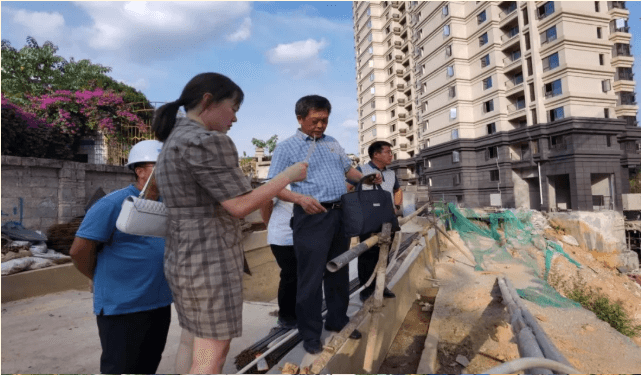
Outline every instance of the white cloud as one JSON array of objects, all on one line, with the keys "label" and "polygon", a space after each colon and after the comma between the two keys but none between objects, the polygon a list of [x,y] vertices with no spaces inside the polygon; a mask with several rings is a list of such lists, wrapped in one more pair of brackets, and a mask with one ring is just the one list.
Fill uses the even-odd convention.
[{"label": "white cloud", "polygon": [[[110,50],[138,62],[156,58],[169,58],[174,53],[181,53],[223,40],[229,32],[229,28],[248,16],[251,10],[251,4],[247,2],[95,2],[81,2],[75,3],[87,12],[94,22],[92,26],[84,30],[89,46],[98,50]],[[248,38],[250,21],[242,24],[240,30],[232,34],[237,38]]]},{"label": "white cloud", "polygon": [[252,22],[250,17],[246,17],[243,22],[239,29],[234,33],[227,36],[227,40],[233,42],[237,42],[247,40],[251,35],[251,30]]},{"label": "white cloud", "polygon": [[61,32],[65,26],[65,21],[63,16],[57,12],[50,13],[46,12],[32,12],[24,10],[14,10],[9,8],[6,11],[12,15],[12,21],[19,25],[29,29],[29,35],[33,36],[36,40],[45,38],[50,39],[60,35]]},{"label": "white cloud", "polygon": [[349,119],[347,120],[345,120],[341,125],[346,128],[358,128],[358,124],[357,120]]},{"label": "white cloud", "polygon": [[280,44],[266,52],[268,62],[278,66],[283,74],[290,75],[293,79],[298,79],[307,77],[325,72],[330,63],[326,60],[320,58],[320,51],[329,45],[325,40],[317,41],[313,39],[309,39],[304,41],[299,41],[287,44]]},{"label": "white cloud", "polygon": [[292,62],[296,61],[296,62],[314,59],[317,58],[321,50],[327,46],[327,42],[324,40],[318,41],[311,39],[303,41],[299,41],[288,44],[280,44],[267,52],[268,61],[273,64]]},{"label": "white cloud", "polygon": [[126,80],[118,80],[118,81],[127,85],[133,87],[139,91],[141,91],[146,90],[149,85],[149,81],[145,78],[141,78],[132,83]]}]

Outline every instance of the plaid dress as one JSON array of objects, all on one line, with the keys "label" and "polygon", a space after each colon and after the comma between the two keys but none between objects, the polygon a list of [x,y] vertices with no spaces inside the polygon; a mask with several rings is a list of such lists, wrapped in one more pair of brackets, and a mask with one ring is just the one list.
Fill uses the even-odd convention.
[{"label": "plaid dress", "polygon": [[251,191],[251,186],[239,167],[237,150],[231,139],[223,133],[206,130],[202,125],[186,118],[178,118],[174,129],[166,141],[158,160],[155,174],[160,193],[169,212],[164,261],[164,273],[171,289],[181,327],[200,338],[211,338],[222,340],[242,336],[242,302],[243,252],[239,222],[221,206],[221,202]]}]

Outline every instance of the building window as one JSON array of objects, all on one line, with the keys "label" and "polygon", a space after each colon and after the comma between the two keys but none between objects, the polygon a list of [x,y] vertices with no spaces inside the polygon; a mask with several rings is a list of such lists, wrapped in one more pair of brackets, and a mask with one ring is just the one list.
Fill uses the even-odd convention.
[{"label": "building window", "polygon": [[430,147],[430,140],[429,137],[426,141],[426,147]]},{"label": "building window", "polygon": [[561,135],[557,135],[559,136],[552,136],[550,139],[550,148],[555,148],[559,147],[564,144],[564,137]]},{"label": "building window", "polygon": [[604,110],[604,118],[610,118],[609,111],[608,107],[607,109],[606,107]]},{"label": "building window", "polygon": [[454,98],[456,95],[456,87],[454,86],[452,86],[448,88],[448,97],[450,98]]},{"label": "building window", "polygon": [[496,182],[500,180],[499,170],[491,170],[490,173],[490,181]]},{"label": "building window", "polygon": [[553,109],[549,111],[550,121],[549,119],[550,122],[558,120],[564,118],[564,111],[563,107],[558,107],[560,108]]},{"label": "building window", "polygon": [[445,36],[449,36],[450,34],[450,25],[445,25],[443,29],[443,35]]},{"label": "building window", "polygon": [[634,76],[634,74],[632,70],[632,68],[626,67],[617,67],[616,70],[615,77],[615,81],[620,80],[627,80],[632,81]]},{"label": "building window", "polygon": [[494,146],[487,148],[486,151],[485,159],[487,160],[494,159],[498,157],[498,146]]},{"label": "building window", "polygon": [[427,168],[431,168],[432,167],[431,162],[431,160],[427,159],[425,164]]},{"label": "building window", "polygon": [[482,46],[488,43],[488,36],[487,32],[485,33],[479,37],[479,46]]},{"label": "building window", "polygon": [[538,8],[537,11],[538,18],[541,19],[545,18],[555,12],[554,6],[554,2],[549,1],[551,2],[547,2]]},{"label": "building window", "polygon": [[431,188],[432,185],[432,178],[428,178],[428,183]]},{"label": "building window", "polygon": [[446,76],[448,77],[452,77],[454,74],[454,67],[452,66],[448,66],[446,69]]},{"label": "building window", "polygon": [[636,101],[635,94],[634,92],[629,92],[621,91],[623,92],[619,92],[618,106],[619,105],[636,105]]},{"label": "building window", "polygon": [[371,108],[376,108],[376,104],[375,103],[377,102],[373,101],[371,103]]},{"label": "building window", "polygon": [[600,6],[599,1],[595,1],[595,12],[600,12]]},{"label": "building window", "polygon": [[371,9],[368,7],[366,10],[368,16],[371,15]]},{"label": "building window", "polygon": [[458,173],[453,176],[453,185],[456,186],[460,185],[460,173]]},{"label": "building window", "polygon": [[611,147],[611,137],[612,136],[608,135],[606,137],[606,143],[607,147]]},{"label": "building window", "polygon": [[622,56],[632,56],[631,51],[630,44],[619,43],[615,43],[612,48],[613,48],[612,55],[613,57]]},{"label": "building window", "polygon": [[370,93],[373,94],[375,93],[375,87],[371,87],[370,89]]},{"label": "building window", "polygon": [[394,101],[394,96],[393,95],[389,97],[389,103],[393,103]]},{"label": "building window", "polygon": [[389,68],[388,69],[388,75],[392,75],[393,73],[393,68],[391,67]]},{"label": "building window", "polygon": [[628,23],[627,19],[623,18],[618,18],[616,19],[611,21],[610,24],[610,29],[611,33],[621,32],[628,33],[629,31]]},{"label": "building window", "polygon": [[604,54],[599,54],[599,65],[603,66],[604,64]]},{"label": "building window", "polygon": [[540,34],[541,38],[541,44],[547,43],[553,41],[557,39],[557,36],[556,25],[551,27],[542,33]]},{"label": "building window", "polygon": [[481,67],[483,68],[488,66],[489,64],[490,66],[490,55],[488,54],[481,58]]},{"label": "building window", "polygon": [[492,78],[491,76],[484,79],[483,80],[483,89],[486,90],[492,87]]},{"label": "building window", "polygon": [[368,62],[368,66],[371,67],[373,67],[374,63],[373,59],[370,59]]},{"label": "building window", "polygon": [[376,115],[372,115],[371,117],[371,121],[374,122],[376,121]]},{"label": "building window", "polygon": [[453,129],[451,132],[451,139],[453,139],[454,140],[459,138],[459,136],[458,129]]},{"label": "building window", "polygon": [[478,24],[480,24],[486,21],[487,17],[486,15],[486,11],[484,10],[478,14],[477,19]]},{"label": "building window", "polygon": [[392,146],[396,146],[397,142],[397,139],[395,138],[393,139],[392,140]]},{"label": "building window", "polygon": [[600,39],[602,38],[602,29],[601,27],[597,27],[597,38]]},{"label": "building window", "polygon": [[443,16],[447,16],[449,13],[449,9],[448,5],[445,5],[442,9],[442,14]]},{"label": "building window", "polygon": [[366,24],[367,27],[370,28],[372,27],[372,23],[371,20],[368,20]]},{"label": "building window", "polygon": [[372,130],[372,137],[376,137],[377,133],[377,129],[375,128],[373,129]]},{"label": "building window", "polygon": [[530,101],[533,102],[535,101],[535,91],[533,82],[528,84],[530,96]]},{"label": "building window", "polygon": [[391,125],[390,128],[390,133],[394,133],[396,129],[396,126],[395,125]]},{"label": "building window", "polygon": [[368,52],[371,54],[373,54],[373,48],[371,45],[368,49]]},{"label": "building window", "polygon": [[392,110],[390,114],[392,119],[393,118],[396,116],[395,110]]},{"label": "building window", "polygon": [[482,104],[482,109],[483,113],[487,113],[493,111],[494,109],[493,103],[493,99],[487,101]]},{"label": "building window", "polygon": [[452,47],[451,45],[447,45],[445,48],[445,53],[446,57],[448,57],[452,56]]},{"label": "building window", "polygon": [[557,68],[559,65],[559,59],[558,52],[547,57],[542,60],[543,72]]},{"label": "building window", "polygon": [[361,142],[365,141],[364,140],[364,135],[361,135]]},{"label": "building window", "polygon": [[374,73],[371,73],[369,77],[370,82],[371,81],[374,81],[375,77]]},{"label": "building window", "polygon": [[373,38],[371,33],[370,32],[367,36],[367,40],[370,42],[371,42]]},{"label": "building window", "polygon": [[526,51],[531,49],[530,41],[530,35],[529,33],[525,33],[525,41]]},{"label": "building window", "polygon": [[457,116],[457,109],[455,106],[454,108],[450,108],[450,113],[449,118],[451,119],[455,119]]},{"label": "building window", "polygon": [[459,163],[460,161],[460,155],[459,151],[453,151],[452,154],[452,163]]},{"label": "building window", "polygon": [[562,94],[562,86],[561,79],[558,79],[550,83],[545,84],[544,87],[545,98],[548,98],[560,95]]},{"label": "building window", "polygon": [[611,83],[609,79],[605,80],[602,80],[602,90],[603,92],[607,92],[611,90]]},{"label": "building window", "polygon": [[523,8],[522,14],[523,18],[523,22],[524,26],[528,25],[529,22],[527,8],[525,8],[524,10]]},{"label": "building window", "polygon": [[487,125],[486,124],[487,130],[487,135],[496,133],[496,125],[495,123],[491,123]]}]

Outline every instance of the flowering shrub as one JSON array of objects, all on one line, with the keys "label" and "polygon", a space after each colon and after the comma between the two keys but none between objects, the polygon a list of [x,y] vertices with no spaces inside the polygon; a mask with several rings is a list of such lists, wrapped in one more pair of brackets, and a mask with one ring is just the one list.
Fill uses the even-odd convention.
[{"label": "flowering shrub", "polygon": [[61,132],[69,134],[89,134],[99,131],[109,138],[124,138],[121,130],[124,125],[134,125],[147,132],[147,126],[138,116],[131,112],[130,105],[124,101],[122,95],[110,90],[105,90],[101,88],[94,88],[89,90],[81,90],[74,92],[67,90],[59,90],[39,96],[27,96],[31,104],[22,110],[35,116],[51,126],[59,128]]}]

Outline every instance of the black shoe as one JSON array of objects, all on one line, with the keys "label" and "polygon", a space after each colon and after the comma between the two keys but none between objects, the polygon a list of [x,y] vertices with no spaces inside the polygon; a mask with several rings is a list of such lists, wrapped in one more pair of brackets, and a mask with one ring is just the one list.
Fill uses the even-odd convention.
[{"label": "black shoe", "polygon": [[360,298],[361,302],[365,302],[374,292],[374,290],[368,288],[363,290],[360,293]]},{"label": "black shoe", "polygon": [[279,319],[277,323],[278,325],[278,327],[290,330],[293,329],[297,328],[297,322],[295,321],[289,321],[281,320]]},{"label": "black shoe", "polygon": [[[362,338],[362,335],[360,331],[356,329],[350,334],[349,338],[352,339],[358,340]],[[325,328],[327,331],[334,332],[339,332],[343,329],[334,329],[330,327],[325,326]]]},{"label": "black shoe", "polygon": [[394,293],[386,287],[385,286],[383,293],[383,297],[386,298],[394,298],[396,297],[395,293]]},{"label": "black shoe", "polygon": [[316,354],[318,354],[322,352],[322,348],[321,344],[319,340],[313,340],[309,341],[304,341],[303,343],[303,347],[307,353],[315,355]]}]

